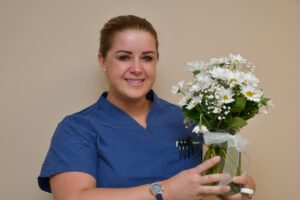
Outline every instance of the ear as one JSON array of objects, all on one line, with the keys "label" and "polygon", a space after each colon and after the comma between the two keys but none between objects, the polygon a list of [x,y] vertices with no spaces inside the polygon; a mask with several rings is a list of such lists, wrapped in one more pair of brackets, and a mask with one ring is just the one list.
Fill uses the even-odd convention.
[{"label": "ear", "polygon": [[100,66],[103,71],[106,71],[106,68],[104,62],[105,62],[105,58],[103,57],[102,53],[99,52],[98,55],[98,62]]}]

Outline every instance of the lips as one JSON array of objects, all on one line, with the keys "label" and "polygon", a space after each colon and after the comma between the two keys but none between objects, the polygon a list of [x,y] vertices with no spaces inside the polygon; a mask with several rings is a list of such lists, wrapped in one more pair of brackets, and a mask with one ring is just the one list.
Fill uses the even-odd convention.
[{"label": "lips", "polygon": [[135,79],[125,78],[126,81],[129,85],[138,86],[142,85],[145,80],[146,79]]}]

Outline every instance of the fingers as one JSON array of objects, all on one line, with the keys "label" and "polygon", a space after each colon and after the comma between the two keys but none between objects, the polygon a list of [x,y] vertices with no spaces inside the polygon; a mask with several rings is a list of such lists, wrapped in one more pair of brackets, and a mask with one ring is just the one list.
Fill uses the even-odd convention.
[{"label": "fingers", "polygon": [[200,180],[200,184],[203,185],[209,184],[210,183],[219,182],[221,179],[221,175],[219,174],[212,174],[210,175],[202,176]]},{"label": "fingers", "polygon": [[[217,156],[206,161],[192,169],[191,170],[192,174],[196,173],[197,174],[199,175],[200,179],[199,184],[200,182],[201,188],[200,194],[211,195],[221,195],[222,199],[231,200],[245,200],[249,198],[247,196],[240,193],[235,194],[230,196],[224,196],[221,194],[223,194],[230,191],[230,186],[227,185],[223,186],[210,186],[206,184],[212,183],[219,182],[222,180],[227,179],[226,177],[230,178],[230,176],[225,174],[213,174],[201,176],[201,174],[212,167],[220,162],[220,158],[221,157]],[[243,176],[238,176],[234,177],[233,182],[243,185],[243,187],[255,190],[255,183],[253,179],[250,176],[246,175],[241,175]]]},{"label": "fingers", "polygon": [[225,174],[209,174],[211,175],[206,175],[201,177],[200,184],[203,185],[216,182],[220,182],[220,181],[225,179],[230,178],[230,176]]},{"label": "fingers", "polygon": [[243,175],[241,176],[237,176],[233,178],[233,182],[235,182],[235,183],[243,185],[243,187],[250,188],[254,190],[255,190],[256,187],[255,184],[254,180],[249,176],[247,175]]},{"label": "fingers", "polygon": [[240,184],[246,186],[248,182],[248,180],[247,176],[237,176],[233,178],[233,182],[236,182],[234,183]]},{"label": "fingers", "polygon": [[204,172],[215,165],[220,162],[221,158],[218,156],[216,156],[206,161],[199,165],[194,168],[197,172],[198,173],[200,174]]},{"label": "fingers", "polygon": [[[256,188],[255,183],[251,176],[247,175],[243,175],[241,176],[237,176],[233,178],[233,182],[237,183],[242,185],[242,187],[251,189],[251,190],[255,191]],[[242,200],[247,199],[247,200],[250,198],[246,195],[241,193],[237,193],[239,194],[236,194],[225,199],[228,200],[240,200],[244,199]]]},{"label": "fingers", "polygon": [[201,192],[202,194],[211,195],[216,195],[225,193],[230,191],[230,186],[226,185],[224,186],[202,186],[201,188]]},{"label": "fingers", "polygon": [[224,200],[242,200],[246,199],[244,200],[248,199],[248,198],[239,193],[236,194],[228,196],[222,196],[221,199]]}]

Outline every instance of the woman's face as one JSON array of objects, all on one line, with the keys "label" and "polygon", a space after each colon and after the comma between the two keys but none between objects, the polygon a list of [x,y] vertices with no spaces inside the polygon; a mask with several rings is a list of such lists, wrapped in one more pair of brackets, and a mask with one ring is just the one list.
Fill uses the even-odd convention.
[{"label": "woman's face", "polygon": [[107,76],[109,83],[109,91],[108,98],[120,101],[136,101],[144,98],[147,93],[152,87],[155,81],[156,75],[157,53],[154,37],[149,32],[140,30],[127,30],[116,33],[111,47],[108,51],[105,58],[99,53],[99,62]]}]

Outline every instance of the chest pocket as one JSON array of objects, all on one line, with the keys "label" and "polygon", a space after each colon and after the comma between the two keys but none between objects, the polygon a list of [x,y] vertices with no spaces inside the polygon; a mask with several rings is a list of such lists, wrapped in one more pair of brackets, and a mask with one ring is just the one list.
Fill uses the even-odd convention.
[{"label": "chest pocket", "polygon": [[[189,169],[194,167],[200,164],[202,160],[202,141],[197,138],[195,138],[199,140],[191,140],[191,143],[189,147],[187,144],[185,144],[189,137],[185,138],[181,138],[174,141],[172,146],[169,147],[169,152],[168,154],[169,158],[166,162],[166,166],[164,169],[164,173],[168,175],[168,176],[172,176],[183,170]],[[181,141],[184,141],[183,144],[179,144],[181,139]],[[193,153],[192,151],[193,148]]]}]

